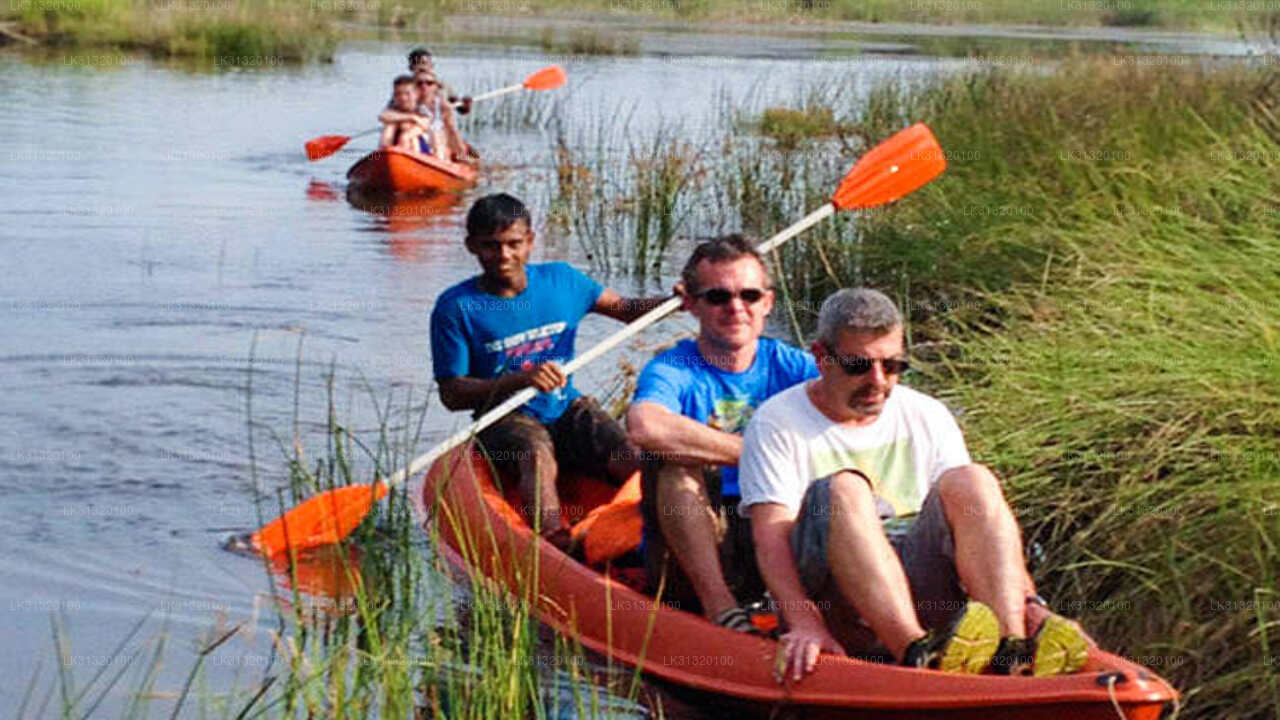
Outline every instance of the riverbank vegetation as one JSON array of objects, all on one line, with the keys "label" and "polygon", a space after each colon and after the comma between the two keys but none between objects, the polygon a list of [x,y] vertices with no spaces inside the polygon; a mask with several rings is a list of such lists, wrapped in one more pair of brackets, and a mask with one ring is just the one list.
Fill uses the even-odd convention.
[{"label": "riverbank vegetation", "polygon": [[[651,272],[655,256],[694,238],[742,228],[764,238],[822,204],[859,152],[915,120],[927,122],[939,138],[950,167],[942,178],[891,208],[824,222],[775,256],[780,301],[775,321],[806,338],[821,300],[834,288],[868,283],[894,294],[908,311],[920,372],[909,381],[939,394],[958,409],[974,455],[998,469],[1024,525],[1039,586],[1065,612],[1080,618],[1104,644],[1153,668],[1186,692],[1185,718],[1269,718],[1280,714],[1280,600],[1275,580],[1280,571],[1280,351],[1280,203],[1280,73],[1270,66],[1077,58],[888,83],[864,95],[827,82],[801,91],[789,111],[725,98],[724,126],[696,136],[661,130],[644,167],[678,167],[679,184],[640,170],[631,155],[607,152],[627,131],[611,127],[557,138],[560,189],[552,211],[601,268]],[[664,222],[638,203],[660,196]],[[633,238],[607,248],[592,237]]]},{"label": "riverbank vegetation", "polygon": [[881,134],[910,118],[931,122],[953,160],[946,176],[918,199],[867,224],[856,266],[837,272],[842,283],[861,277],[914,305],[915,337],[928,355],[928,383],[965,412],[962,421],[975,453],[1001,470],[1029,537],[1044,550],[1036,571],[1044,593],[1081,618],[1107,644],[1144,661],[1187,692],[1187,717],[1274,717],[1280,713],[1276,635],[1280,612],[1275,579],[1280,569],[1280,368],[1276,344],[1280,323],[1280,205],[1280,132],[1275,99],[1280,77],[1272,70],[1117,65],[1104,60],[1068,63],[1051,76],[994,72],[942,81],[908,92],[886,87],[872,98]]},{"label": "riverbank vegetation", "polygon": [[157,57],[198,58],[218,67],[267,67],[312,60],[331,60],[341,33],[330,18],[306,3],[246,0],[182,0],[154,3],[143,0],[13,0],[0,12],[1,40],[60,48],[70,53],[105,49],[148,54]]},{"label": "riverbank vegetation", "polygon": [[[777,3],[752,0],[666,0],[660,3],[634,0],[537,0],[518,5],[492,0],[164,0],[12,0],[0,12],[0,43],[42,45],[76,51],[105,49],[201,59],[220,66],[245,67],[331,59],[339,39],[408,31],[419,38],[445,38],[444,25],[449,16],[540,18],[565,25],[530,30],[530,44],[575,54],[634,54],[641,48],[633,32],[637,23],[679,21],[685,28],[692,22],[723,31],[723,24],[785,24],[790,32],[799,23],[831,31],[856,32],[857,26],[840,27],[837,23],[960,25],[967,24],[1061,27],[1150,27],[1168,30],[1268,34],[1280,27],[1280,13],[1264,3],[1207,3],[1190,0],[1124,0],[1097,2],[1046,0],[946,1],[892,2],[888,0],[785,0]],[[626,22],[627,29],[608,26]]]}]

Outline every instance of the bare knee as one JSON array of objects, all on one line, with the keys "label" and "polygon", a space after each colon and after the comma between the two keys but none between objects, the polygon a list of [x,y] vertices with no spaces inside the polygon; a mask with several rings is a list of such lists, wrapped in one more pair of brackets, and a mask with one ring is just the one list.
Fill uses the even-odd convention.
[{"label": "bare knee", "polygon": [[1008,507],[998,480],[992,471],[984,465],[973,463],[949,469],[938,479],[937,491],[949,518],[958,519],[990,516],[992,511]]},{"label": "bare knee", "polygon": [[660,524],[665,527],[672,523],[680,524],[695,516],[713,517],[714,513],[704,485],[701,468],[693,466],[665,463],[657,471],[656,494]]},{"label": "bare knee", "polygon": [[855,517],[862,516],[876,517],[875,500],[869,480],[860,473],[848,470],[842,470],[830,476],[829,480],[832,505],[831,517],[846,513]]}]

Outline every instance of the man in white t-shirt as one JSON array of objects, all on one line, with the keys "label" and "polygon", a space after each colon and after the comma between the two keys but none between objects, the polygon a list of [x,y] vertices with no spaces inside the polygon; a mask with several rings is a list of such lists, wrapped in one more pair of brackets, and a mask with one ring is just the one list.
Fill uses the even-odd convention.
[{"label": "man in white t-shirt", "polygon": [[813,351],[821,377],[783,391],[760,406],[747,428],[740,464],[741,512],[750,517],[758,564],[787,630],[781,639],[787,671],[797,680],[814,667],[819,653],[882,648],[903,665],[973,673],[1056,674],[1076,671],[1085,661],[1088,640],[1077,624],[1046,611],[1025,568],[1020,530],[992,471],[971,461],[957,423],[942,402],[898,383],[907,366],[902,318],[891,299],[872,289],[846,289],[833,294],[822,305]]}]

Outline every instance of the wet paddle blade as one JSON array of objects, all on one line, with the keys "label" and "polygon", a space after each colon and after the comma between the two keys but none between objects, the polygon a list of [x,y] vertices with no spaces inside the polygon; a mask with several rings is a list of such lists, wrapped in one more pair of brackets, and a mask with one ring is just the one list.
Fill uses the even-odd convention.
[{"label": "wet paddle blade", "polygon": [[527,77],[523,82],[525,89],[538,91],[554,89],[564,85],[567,79],[565,71],[559,65],[551,65],[536,72]]},{"label": "wet paddle blade", "polygon": [[875,146],[860,159],[842,181],[831,200],[838,210],[870,208],[895,201],[919,188],[938,176],[946,167],[944,154],[932,132],[922,123],[917,123]]},{"label": "wet paddle blade", "polygon": [[312,161],[318,160],[333,154],[343,147],[346,143],[350,141],[351,137],[342,135],[326,135],[314,139],[305,143],[305,150],[308,158]]},{"label": "wet paddle blade", "polygon": [[323,492],[309,499],[265,526],[251,536],[252,545],[261,554],[271,556],[293,549],[299,551],[335,543],[346,537],[368,514],[373,504],[388,493],[387,486],[380,482],[373,485],[354,485]]}]

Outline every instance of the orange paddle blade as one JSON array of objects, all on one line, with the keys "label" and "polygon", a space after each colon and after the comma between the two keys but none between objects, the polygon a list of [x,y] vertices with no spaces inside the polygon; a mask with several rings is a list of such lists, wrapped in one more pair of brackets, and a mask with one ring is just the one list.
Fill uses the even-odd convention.
[{"label": "orange paddle blade", "polygon": [[529,90],[547,90],[557,88],[565,84],[567,77],[565,72],[559,65],[551,65],[532,74],[523,81],[523,86]]},{"label": "orange paddle blade", "polygon": [[591,564],[600,563],[622,556],[640,545],[643,532],[643,521],[640,508],[641,490],[640,473],[635,473],[617,492],[609,503],[596,507],[570,530],[574,541],[582,543],[586,560]]},{"label": "orange paddle blade", "polygon": [[932,132],[922,123],[917,123],[891,137],[873,148],[862,157],[845,177],[831,199],[837,209],[844,210],[874,207],[895,201],[924,185],[939,175],[947,167],[944,154]]},{"label": "orange paddle blade", "polygon": [[311,161],[315,161],[331,155],[337,151],[350,141],[351,137],[340,135],[326,135],[314,139],[305,143],[305,149],[307,156]]},{"label": "orange paddle blade", "polygon": [[272,556],[292,548],[299,551],[335,543],[346,537],[368,515],[373,503],[385,496],[389,490],[382,482],[371,485],[352,485],[324,492],[312,497],[262,528],[251,536],[252,545],[263,555]]}]

